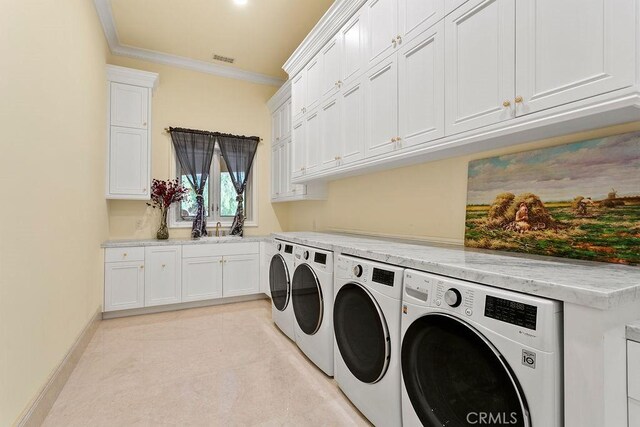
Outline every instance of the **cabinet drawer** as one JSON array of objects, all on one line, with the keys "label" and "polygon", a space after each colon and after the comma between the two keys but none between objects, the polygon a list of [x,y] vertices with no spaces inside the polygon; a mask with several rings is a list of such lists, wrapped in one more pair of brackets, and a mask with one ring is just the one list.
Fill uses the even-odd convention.
[{"label": "cabinet drawer", "polygon": [[640,343],[632,341],[627,341],[627,358],[628,366],[627,370],[628,374],[628,396],[640,402]]},{"label": "cabinet drawer", "polygon": [[183,258],[205,257],[216,256],[236,255],[253,254],[259,253],[259,242],[252,242],[250,243],[218,243],[206,244],[184,245],[182,250]]},{"label": "cabinet drawer", "polygon": [[105,248],[105,262],[112,262],[135,261],[144,261],[144,247],[130,247],[128,248]]}]

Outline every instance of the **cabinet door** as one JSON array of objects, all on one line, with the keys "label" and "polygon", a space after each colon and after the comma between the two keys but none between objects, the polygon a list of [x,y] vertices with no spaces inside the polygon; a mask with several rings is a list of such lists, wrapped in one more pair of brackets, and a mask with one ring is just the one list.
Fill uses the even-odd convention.
[{"label": "cabinet door", "polygon": [[397,67],[397,56],[393,56],[382,62],[367,74],[365,83],[367,87],[365,93],[366,141],[366,156],[370,157],[393,151],[396,147],[395,141],[398,135],[398,90]]},{"label": "cabinet door", "polygon": [[291,157],[292,161],[291,168],[291,177],[296,178],[302,176],[304,172],[306,161],[305,133],[306,129],[304,120],[303,120],[293,125],[292,136],[292,142],[291,149],[292,147]]},{"label": "cabinet door", "polygon": [[365,123],[364,100],[364,91],[362,83],[362,78],[350,86],[344,89],[340,94],[341,98],[340,107],[341,112],[340,117],[340,136],[339,140],[341,143],[338,153],[340,165],[347,164],[362,158],[364,151]]},{"label": "cabinet door", "polygon": [[321,155],[321,140],[320,111],[316,110],[313,112],[309,113],[305,119],[306,124],[305,137],[305,141],[304,145],[305,149],[305,162],[304,171],[305,175],[315,173],[319,171],[321,163],[320,159]]},{"label": "cabinet door", "polygon": [[145,306],[151,306],[177,303],[181,302],[181,246],[152,246],[145,248]]},{"label": "cabinet door", "polygon": [[628,398],[628,427],[635,427],[640,426],[640,402],[634,399]]},{"label": "cabinet door", "polygon": [[349,86],[361,76],[367,64],[366,57],[366,29],[367,21],[366,17],[367,7],[362,7],[343,27],[340,32],[342,45],[341,51],[340,70],[340,80],[344,86]]},{"label": "cabinet door", "polygon": [[291,126],[292,120],[291,111],[291,98],[281,107],[281,140],[285,139],[290,138],[291,134]]},{"label": "cabinet door", "polygon": [[253,254],[251,255],[243,255],[225,256],[223,260],[223,296],[226,297],[255,294],[260,292],[259,267],[259,254]]},{"label": "cabinet door", "polygon": [[110,101],[110,124],[113,126],[127,127],[139,129],[148,129],[148,115],[149,89],[142,87],[119,83],[111,82]]},{"label": "cabinet door", "polygon": [[183,259],[182,264],[182,301],[184,302],[210,299],[222,297],[222,265],[223,257],[202,257],[200,258],[193,258]]},{"label": "cabinet door", "polygon": [[523,101],[516,104],[516,115],[523,115],[630,86],[634,83],[634,70],[637,59],[635,48],[634,22],[638,2],[613,0],[530,0],[516,3],[517,30],[516,37],[516,93]]},{"label": "cabinet door", "polygon": [[446,51],[445,64],[446,81],[445,85],[446,99],[445,108],[446,134],[449,135],[504,121],[514,116],[513,105],[503,106],[504,101],[513,101],[515,87],[514,76],[515,4],[514,0],[474,0],[466,3],[445,18],[445,47]]},{"label": "cabinet door", "polygon": [[271,199],[276,199],[279,197],[280,189],[280,175],[282,167],[280,160],[280,156],[279,145],[275,145],[272,147],[271,154]]},{"label": "cabinet door", "polygon": [[310,61],[305,68],[306,80],[305,86],[306,86],[304,110],[305,114],[319,105],[321,97],[321,83],[322,63],[321,61],[322,57],[319,53],[315,58]]},{"label": "cabinet door", "polygon": [[279,188],[281,197],[286,197],[290,196],[291,192],[290,172],[291,168],[290,163],[290,140],[286,140],[279,148],[280,168],[280,179],[279,177],[280,184]]},{"label": "cabinet door", "polygon": [[409,41],[440,20],[444,15],[444,0],[398,0],[398,9],[400,34],[402,35],[404,43]]},{"label": "cabinet door", "polygon": [[398,56],[399,90],[399,123],[400,137],[399,146],[404,147],[424,143],[444,136],[444,78],[444,24],[440,22],[403,47]]},{"label": "cabinet door", "polygon": [[109,185],[107,197],[114,196],[126,196],[144,198],[148,198],[149,174],[149,153],[148,130],[116,127],[110,127],[109,154]]},{"label": "cabinet door", "polygon": [[339,87],[340,79],[341,75],[340,70],[341,48],[342,48],[341,36],[340,32],[325,45],[321,51],[321,58],[322,68],[321,79],[322,85],[321,90],[323,99],[336,93]]},{"label": "cabinet door", "polygon": [[321,108],[320,118],[321,124],[320,135],[320,148],[321,162],[320,169],[332,169],[338,165],[340,148],[342,144],[341,140],[340,123],[341,122],[339,100],[340,94],[324,102]]},{"label": "cabinet door", "polygon": [[305,94],[306,90],[305,86],[306,82],[305,76],[305,72],[306,71],[302,70],[293,78],[292,83],[291,114],[292,118],[294,122],[298,120],[302,117],[304,113],[305,101]]},{"label": "cabinet door", "polygon": [[373,66],[396,49],[398,32],[398,13],[397,0],[370,0],[365,6],[367,9],[367,57],[368,67]]},{"label": "cabinet door", "polygon": [[280,140],[282,136],[281,121],[281,110],[279,109],[272,113],[272,120],[271,118],[273,140],[272,143],[276,143]]},{"label": "cabinet door", "polygon": [[104,311],[112,311],[144,307],[144,262],[127,262],[105,263]]}]

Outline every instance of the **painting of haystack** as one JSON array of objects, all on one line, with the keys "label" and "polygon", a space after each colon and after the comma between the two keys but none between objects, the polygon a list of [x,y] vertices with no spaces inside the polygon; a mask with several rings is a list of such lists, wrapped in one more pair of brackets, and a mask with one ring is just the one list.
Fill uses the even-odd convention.
[{"label": "painting of haystack", "polygon": [[501,250],[633,265],[640,265],[640,132],[636,132],[469,162],[469,169],[465,245],[469,247]]}]

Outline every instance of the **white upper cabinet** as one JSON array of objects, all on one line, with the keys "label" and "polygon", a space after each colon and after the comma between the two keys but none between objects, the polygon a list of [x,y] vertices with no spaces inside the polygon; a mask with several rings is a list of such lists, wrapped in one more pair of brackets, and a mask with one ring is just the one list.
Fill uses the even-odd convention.
[{"label": "white upper cabinet", "polygon": [[451,12],[459,7],[465,3],[470,0],[445,0],[444,3],[445,3],[444,8],[444,14],[447,15]]},{"label": "white upper cabinet", "polygon": [[418,35],[423,31],[430,27],[444,17],[444,4],[445,0],[398,0],[399,29],[401,36],[401,42],[407,42]]},{"label": "white upper cabinet", "polygon": [[305,71],[303,70],[292,79],[291,88],[291,110],[292,123],[298,120],[304,115],[305,99],[305,91],[306,93],[305,85],[306,81],[305,76]]},{"label": "white upper cabinet", "polygon": [[633,85],[635,76],[634,67],[636,38],[634,32],[634,20],[637,16],[638,3],[631,0],[529,0],[516,2],[516,87],[515,94],[519,101],[516,105],[516,115],[527,114]]},{"label": "white upper cabinet", "polygon": [[322,59],[322,55],[317,55],[305,68],[306,79],[305,86],[305,92],[304,113],[306,114],[310,111],[318,106],[320,102],[321,96]]},{"label": "white upper cabinet", "polygon": [[341,115],[339,103],[341,97],[337,96],[324,102],[321,107],[320,118],[321,122],[320,139],[321,169],[331,168],[338,165],[342,142],[341,141],[340,127]]},{"label": "white upper cabinet", "polygon": [[365,86],[366,148],[366,153],[368,157],[379,155],[396,149],[396,143],[398,135],[398,92],[397,69],[397,56],[393,55],[375,67],[366,75]]},{"label": "white upper cabinet", "polygon": [[148,125],[149,88],[113,82],[111,84],[110,104],[111,112],[111,126],[129,127],[139,129],[147,129]]},{"label": "white upper cabinet", "polygon": [[446,95],[445,104],[446,130],[447,134],[454,134],[507,120],[514,116],[513,99],[515,84],[514,66],[515,60],[514,40],[515,32],[515,0],[473,0],[466,3],[445,18],[445,70],[446,76],[445,91]]},{"label": "white upper cabinet", "polygon": [[303,176],[306,162],[305,143],[305,133],[306,129],[304,120],[299,121],[301,122],[294,123],[292,131],[291,150],[291,157],[292,161],[291,168],[291,173],[293,178]]},{"label": "white upper cabinet", "polygon": [[341,83],[340,79],[341,75],[340,68],[341,51],[342,47],[341,35],[337,34],[321,51],[321,61],[322,65],[321,82],[321,88],[322,98],[331,96],[337,92]]},{"label": "white upper cabinet", "polygon": [[340,37],[342,44],[340,66],[341,77],[339,79],[344,86],[348,86],[360,76],[366,67],[366,27],[367,23],[366,14],[367,8],[363,7],[344,25],[340,32]]},{"label": "white upper cabinet", "polygon": [[396,50],[398,43],[398,15],[397,0],[370,0],[365,4],[367,19],[367,61],[368,67],[374,66],[378,62]]},{"label": "white upper cabinet", "polygon": [[305,157],[304,174],[312,174],[319,171],[321,164],[321,140],[320,111],[319,109],[308,114],[305,119],[304,144]]},{"label": "white upper cabinet", "polygon": [[344,88],[340,95],[340,135],[338,139],[340,145],[338,153],[339,158],[339,165],[344,165],[362,159],[364,152],[365,123],[364,102],[364,89],[362,83],[362,78],[350,86]]},{"label": "white upper cabinet", "polygon": [[109,162],[109,178],[108,186],[110,195],[129,196],[136,197],[141,196],[149,198],[149,143],[147,130],[111,126],[110,131]]},{"label": "white upper cabinet", "polygon": [[158,80],[158,74],[111,65],[107,65],[108,87],[108,157],[106,188],[106,197],[110,199],[121,199],[148,200],[151,180],[151,93]]},{"label": "white upper cabinet", "polygon": [[282,123],[281,123],[283,116],[281,110],[276,110],[272,115],[272,121],[271,119],[272,126],[273,142],[279,142],[282,138]]},{"label": "white upper cabinet", "polygon": [[151,306],[177,303],[181,302],[181,246],[152,246],[145,248],[145,306]]},{"label": "white upper cabinet", "polygon": [[280,122],[281,129],[280,130],[281,135],[281,140],[287,139],[291,137],[292,113],[291,115],[292,109],[292,103],[290,98],[279,110]]},{"label": "white upper cabinet", "polygon": [[443,108],[444,102],[444,24],[440,22],[403,47],[398,55],[399,109],[399,132],[400,138],[398,145],[403,148],[427,142],[444,136],[444,123],[445,117]]}]

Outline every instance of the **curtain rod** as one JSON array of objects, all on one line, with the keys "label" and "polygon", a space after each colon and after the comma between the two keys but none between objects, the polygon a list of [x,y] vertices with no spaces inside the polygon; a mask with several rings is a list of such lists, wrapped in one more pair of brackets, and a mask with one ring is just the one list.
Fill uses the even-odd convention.
[{"label": "curtain rod", "polygon": [[[166,127],[163,132],[170,133],[172,129],[179,130],[190,131],[200,133],[209,134],[217,136],[229,136],[238,137],[237,135],[226,134],[218,132],[214,132],[197,130],[189,129],[179,128]],[[258,138],[257,136],[255,137],[251,137],[239,136],[239,137],[246,138]],[[264,139],[260,138],[259,138],[260,143]]]}]

